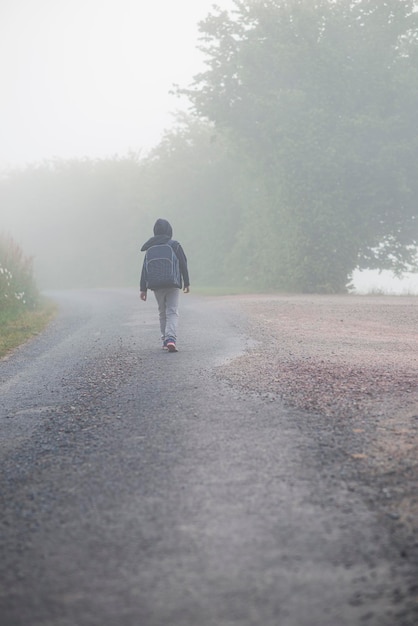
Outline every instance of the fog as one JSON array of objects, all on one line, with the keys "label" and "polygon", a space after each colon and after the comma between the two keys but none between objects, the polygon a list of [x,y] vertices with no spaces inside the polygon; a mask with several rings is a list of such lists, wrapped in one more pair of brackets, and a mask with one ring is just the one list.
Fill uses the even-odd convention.
[{"label": "fog", "polygon": [[33,257],[36,278],[41,288],[97,287],[135,284],[138,273],[139,242],[142,230],[141,221],[146,222],[137,181],[139,166],[136,158],[123,158],[111,160],[68,160],[42,165],[16,172],[0,185],[0,199],[2,207],[2,225],[4,230],[14,238],[28,255]]},{"label": "fog", "polygon": [[[180,114],[190,108],[190,102],[173,94],[173,85],[187,86],[204,67],[204,55],[198,51],[198,22],[210,12],[213,0],[156,0],[147,3],[136,0],[74,0],[70,3],[58,3],[54,0],[3,0],[0,10],[0,63],[3,93],[0,103],[0,231],[12,236],[28,256],[33,256],[36,276],[41,288],[118,286],[137,285],[141,263],[140,246],[151,234],[153,222],[159,217],[169,219],[189,258],[192,281],[215,286],[221,278],[212,260],[216,249],[221,257],[224,275],[232,268],[231,281],[261,287],[259,263],[269,263],[264,240],[272,221],[271,208],[266,202],[275,183],[249,182],[241,157],[231,161],[231,152],[211,128],[178,121]],[[409,274],[401,281],[388,272],[353,272],[353,283],[357,293],[418,293],[417,277]],[[234,0],[218,0],[221,8],[232,9]],[[253,258],[244,259],[249,247]]]},{"label": "fog", "polygon": [[357,293],[363,295],[367,294],[376,295],[382,294],[389,295],[418,295],[418,275],[414,273],[410,273],[406,272],[402,277],[395,277],[392,272],[384,271],[380,272],[376,270],[360,271],[356,270],[353,274],[353,284]]},{"label": "fog", "polygon": [[[186,102],[172,94],[173,84],[187,85],[204,64],[197,49],[198,23],[211,10],[212,0],[155,0],[148,2],[133,0],[74,0],[70,3],[58,3],[54,0],[3,0],[0,9],[0,65],[3,95],[0,102],[0,171],[18,168],[22,171],[7,188],[0,191],[0,231],[11,235],[34,260],[35,272],[42,287],[131,283],[136,280],[138,267],[140,242],[148,236],[155,216],[150,206],[148,215],[134,176],[129,184],[111,182],[126,165],[122,178],[137,167],[136,155],[145,155],[160,142],[165,130],[173,125],[175,112],[186,108]],[[35,168],[46,161],[67,162],[66,171],[51,177]],[[106,170],[116,155],[122,160],[109,179]],[[102,162],[91,175],[90,166],[78,167],[76,161]],[[226,8],[232,6],[232,0],[222,0],[216,4]],[[131,258],[118,263],[118,257]]]},{"label": "fog", "polygon": [[[182,104],[170,94],[173,84],[186,84],[202,66],[202,59],[196,48],[198,33],[197,22],[206,16],[212,5],[212,0],[155,0],[149,2],[134,0],[73,0],[67,3],[54,0],[2,0],[0,8],[0,68],[2,79],[2,97],[0,101],[0,167],[53,158],[106,157],[149,148],[158,142],[164,129],[172,123],[171,112]],[[231,6],[233,0],[222,0],[216,4]]]}]

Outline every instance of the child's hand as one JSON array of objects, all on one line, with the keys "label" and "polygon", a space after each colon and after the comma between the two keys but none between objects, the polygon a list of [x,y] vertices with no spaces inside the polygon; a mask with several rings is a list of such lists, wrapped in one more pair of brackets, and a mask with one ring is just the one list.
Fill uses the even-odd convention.
[{"label": "child's hand", "polygon": [[142,291],[141,290],[140,295],[141,300],[146,301],[147,299],[147,293],[146,291]]},{"label": "child's hand", "polygon": [[184,287],[183,292],[187,294],[188,293],[190,292],[190,288],[188,287]]}]

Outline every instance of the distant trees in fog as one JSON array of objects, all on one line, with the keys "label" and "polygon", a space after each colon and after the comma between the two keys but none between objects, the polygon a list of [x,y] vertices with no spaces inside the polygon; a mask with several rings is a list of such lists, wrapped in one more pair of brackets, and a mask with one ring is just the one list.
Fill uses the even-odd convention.
[{"label": "distant trees in fog", "polygon": [[134,154],[124,158],[93,160],[86,159],[56,160],[33,165],[24,169],[14,171],[0,181],[0,203],[3,223],[34,256],[34,265],[42,287],[56,288],[98,286],[133,283],[138,271],[134,266],[138,247],[138,234],[136,230],[140,201],[140,162]]}]

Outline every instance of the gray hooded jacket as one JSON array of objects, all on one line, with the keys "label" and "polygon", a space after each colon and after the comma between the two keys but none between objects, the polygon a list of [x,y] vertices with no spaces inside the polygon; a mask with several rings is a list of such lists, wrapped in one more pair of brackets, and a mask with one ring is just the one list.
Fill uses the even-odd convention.
[{"label": "gray hooded jacket", "polygon": [[[169,243],[173,249],[179,261],[179,265],[182,282],[182,286],[186,287],[190,286],[189,276],[186,256],[179,242],[172,239],[173,230],[170,224],[167,220],[159,218],[156,222],[153,229],[155,235],[141,246],[141,251],[145,251],[150,247],[154,245]],[[143,292],[147,291],[145,272],[145,263],[144,261],[142,268],[140,283],[140,291]]]}]

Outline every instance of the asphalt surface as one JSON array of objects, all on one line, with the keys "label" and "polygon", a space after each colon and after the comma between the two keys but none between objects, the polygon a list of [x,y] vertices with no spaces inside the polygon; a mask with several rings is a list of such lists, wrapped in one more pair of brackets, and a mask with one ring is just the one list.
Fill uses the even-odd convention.
[{"label": "asphalt surface", "polygon": [[171,355],[161,350],[155,301],[140,302],[138,293],[127,289],[53,293],[61,312],[48,330],[0,363],[1,422],[0,626],[378,626],[417,626],[416,582],[409,562],[403,562],[387,528],[362,496],[345,479],[337,460],[320,452],[323,442],[315,433],[315,416],[286,409],[278,402],[227,386],[216,374],[218,365],[242,353],[254,337],[245,337],[242,313],[220,300],[181,296],[179,352]]}]

